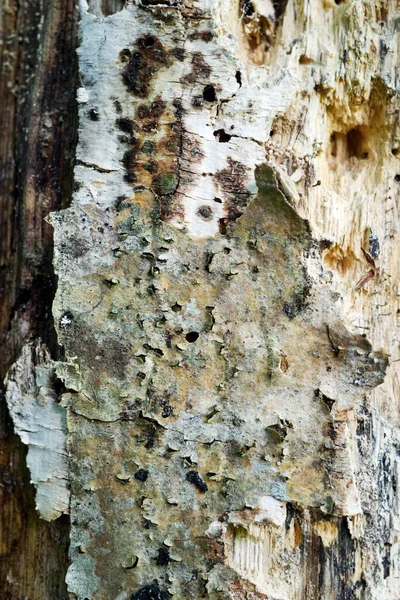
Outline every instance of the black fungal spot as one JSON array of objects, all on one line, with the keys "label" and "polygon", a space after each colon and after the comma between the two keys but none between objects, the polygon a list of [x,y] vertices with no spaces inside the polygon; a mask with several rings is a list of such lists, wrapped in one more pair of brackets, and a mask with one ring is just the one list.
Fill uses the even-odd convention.
[{"label": "black fungal spot", "polygon": [[123,165],[126,170],[126,173],[124,177],[125,181],[132,183],[136,182],[137,178],[135,172],[137,163],[136,160],[136,148],[132,148],[126,151],[123,156],[122,161]]},{"label": "black fungal spot", "polygon": [[143,119],[149,117],[150,113],[150,109],[144,104],[143,104],[139,106],[137,110],[137,116],[139,119]]},{"label": "black fungal spot", "polygon": [[143,587],[131,596],[131,600],[169,600],[171,597],[169,593],[164,591],[160,590],[158,583],[156,581],[150,585]]},{"label": "black fungal spot", "polygon": [[88,111],[88,115],[90,119],[90,120],[94,121],[98,121],[99,119],[99,114],[97,110],[98,109],[93,108]]},{"label": "black fungal spot", "polygon": [[214,86],[210,84],[209,84],[204,87],[203,92],[203,99],[209,102],[214,102],[218,99],[217,98],[216,92]]},{"label": "black fungal spot", "polygon": [[224,129],[220,129],[215,131],[214,131],[213,135],[217,138],[220,143],[225,143],[229,142],[232,136],[226,132],[225,131]]},{"label": "black fungal spot", "polygon": [[149,472],[147,470],[143,469],[139,469],[134,475],[134,478],[139,481],[143,482],[147,480]]},{"label": "black fungal spot", "polygon": [[133,123],[130,119],[126,118],[121,118],[117,119],[116,124],[119,129],[125,133],[129,134],[133,134]]},{"label": "black fungal spot", "polygon": [[182,63],[185,57],[185,52],[183,48],[174,48],[172,52],[173,55]]},{"label": "black fungal spot", "polygon": [[212,216],[213,212],[210,206],[205,205],[198,208],[197,213],[202,219],[206,220],[210,220]]},{"label": "black fungal spot", "polygon": [[193,470],[190,470],[186,475],[186,480],[195,486],[202,493],[204,493],[208,491],[208,487],[207,485],[203,480],[197,471]]},{"label": "black fungal spot", "polygon": [[195,331],[190,331],[192,332],[187,333],[185,337],[188,342],[190,343],[194,343],[199,337],[199,333]]},{"label": "black fungal spot", "polygon": [[167,548],[162,547],[158,549],[158,554],[156,558],[156,564],[159,566],[167,566],[171,560],[169,552]]}]

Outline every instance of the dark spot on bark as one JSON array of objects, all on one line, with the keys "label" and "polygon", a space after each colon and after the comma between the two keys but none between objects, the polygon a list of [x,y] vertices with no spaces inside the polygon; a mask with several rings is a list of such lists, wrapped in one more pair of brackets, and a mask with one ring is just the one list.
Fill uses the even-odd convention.
[{"label": "dark spot on bark", "polygon": [[201,96],[195,96],[192,101],[192,105],[197,108],[203,107],[204,103],[204,98]]},{"label": "dark spot on bark", "polygon": [[160,590],[158,583],[159,582],[155,582],[150,585],[143,587],[132,595],[131,600],[169,600],[171,597],[169,593],[164,591]]},{"label": "dark spot on bark", "polygon": [[[175,113],[178,119],[179,119],[183,116],[184,112],[185,112],[183,106],[182,101],[180,98],[176,98],[173,100],[173,104],[175,111]],[[180,125],[178,128],[179,131],[180,127]]]},{"label": "dark spot on bark", "polygon": [[374,259],[377,259],[380,253],[380,247],[379,240],[377,236],[371,232],[370,231],[369,240],[369,252]]},{"label": "dark spot on bark", "polygon": [[192,57],[191,64],[191,72],[180,79],[183,84],[193,84],[203,79],[207,79],[211,73],[211,69],[209,65],[205,62],[203,57],[201,53],[195,52]]},{"label": "dark spot on bark", "polygon": [[149,117],[150,113],[149,107],[147,105],[143,104],[138,107],[136,112],[137,116],[139,119],[143,119]]},{"label": "dark spot on bark", "polygon": [[135,172],[137,168],[137,162],[136,157],[137,153],[136,148],[136,143],[134,146],[125,152],[122,159],[122,163],[126,171],[126,173],[124,177],[125,181],[132,183],[136,182],[137,177]]},{"label": "dark spot on bark", "polygon": [[119,129],[125,133],[129,134],[133,134],[133,121],[127,118],[119,118],[116,120],[116,124]]},{"label": "dark spot on bark", "polygon": [[128,62],[131,56],[131,52],[130,50],[125,48],[120,51],[119,56],[120,61],[124,63]]},{"label": "dark spot on bark", "polygon": [[139,481],[143,482],[147,480],[149,472],[147,470],[143,469],[139,469],[134,475],[134,478]]},{"label": "dark spot on bark", "polygon": [[253,16],[255,12],[255,10],[253,4],[250,0],[242,0],[241,5],[241,12],[244,16],[249,17]]},{"label": "dark spot on bark", "polygon": [[157,175],[153,177],[152,182],[152,187],[155,193],[159,196],[168,196],[174,194],[177,188],[179,181],[177,174],[174,172],[165,172]]},{"label": "dark spot on bark", "polygon": [[227,216],[220,220],[220,232],[226,235],[226,227],[229,221],[234,221],[242,215],[251,197],[251,193],[246,188],[247,173],[248,169],[241,163],[229,157],[227,158],[228,166],[215,174],[215,179],[224,193],[224,199],[226,204]]},{"label": "dark spot on bark", "polygon": [[308,297],[310,292],[311,286],[306,283],[299,292],[294,293],[290,302],[285,302],[283,306],[283,311],[288,317],[291,320],[307,308],[308,304]]},{"label": "dark spot on bark", "polygon": [[206,220],[210,220],[212,216],[213,213],[212,208],[206,205],[202,205],[197,211],[197,213],[202,219]]},{"label": "dark spot on bark", "polygon": [[185,337],[186,339],[189,343],[193,343],[196,342],[199,337],[199,333],[195,331],[190,331],[192,332],[188,332]]},{"label": "dark spot on bark", "polygon": [[205,31],[196,31],[190,34],[188,37],[191,40],[201,40],[205,42],[210,42],[214,38],[214,34],[211,30],[207,30]]},{"label": "dark spot on bark", "polygon": [[143,144],[141,148],[142,153],[146,153],[150,154],[154,152],[154,144],[152,141],[148,140],[146,140]]},{"label": "dark spot on bark", "polygon": [[158,549],[158,554],[156,558],[156,564],[159,566],[167,566],[171,560],[169,552],[167,548],[162,547]]},{"label": "dark spot on bark", "polygon": [[152,173],[152,174],[157,172],[157,163],[154,161],[149,161],[143,165],[143,167],[147,172]]},{"label": "dark spot on bark", "polygon": [[242,81],[241,72],[238,70],[235,75],[236,80],[240,87],[242,86]]},{"label": "dark spot on bark", "polygon": [[160,117],[166,107],[166,103],[165,101],[158,98],[151,103],[150,108],[150,115],[153,117]]},{"label": "dark spot on bark", "polygon": [[216,91],[213,85],[209,84],[204,87],[203,92],[203,99],[209,102],[215,102],[217,99]]},{"label": "dark spot on bark", "polygon": [[219,219],[219,231],[221,235],[226,235],[227,233],[227,227],[229,223],[229,219],[225,217]]},{"label": "dark spot on bark", "polygon": [[326,249],[330,248],[331,247],[333,243],[331,240],[325,239],[321,239],[319,242],[319,247],[321,252],[322,252]]},{"label": "dark spot on bark", "polygon": [[165,404],[162,408],[162,416],[163,418],[167,418],[173,415],[174,411],[173,412],[173,407],[167,404]]},{"label": "dark spot on bark", "polygon": [[145,38],[141,38],[139,41],[139,46],[141,47],[148,48],[152,48],[154,45],[156,40],[151,36],[146,36]]},{"label": "dark spot on bark", "polygon": [[114,105],[117,113],[120,114],[122,113],[122,107],[121,103],[117,100],[114,100]]},{"label": "dark spot on bark", "polygon": [[395,183],[400,183],[400,174],[396,174],[394,178],[394,180],[397,182]]},{"label": "dark spot on bark", "polygon": [[142,130],[147,133],[152,133],[156,131],[158,126],[158,125],[157,121],[149,121],[142,126]]},{"label": "dark spot on bark", "polygon": [[153,36],[148,35],[141,38],[137,41],[138,50],[132,52],[127,63],[122,75],[124,83],[131,92],[135,95],[143,98],[148,95],[150,83],[152,78],[162,67],[170,65],[170,60],[168,55],[160,41]]},{"label": "dark spot on bark", "polygon": [[99,114],[97,110],[98,109],[93,108],[88,111],[88,117],[93,121],[98,121],[99,119]]},{"label": "dark spot on bark", "polygon": [[232,136],[226,132],[225,131],[224,129],[220,129],[213,132],[214,137],[216,137],[220,143],[225,143],[229,142]]},{"label": "dark spot on bark", "polygon": [[207,492],[208,488],[207,484],[205,483],[197,471],[193,470],[187,472],[186,476],[186,480],[192,484],[202,493],[203,493]]},{"label": "dark spot on bark", "polygon": [[183,48],[174,48],[172,52],[173,55],[178,61],[183,62],[185,57],[185,52]]}]

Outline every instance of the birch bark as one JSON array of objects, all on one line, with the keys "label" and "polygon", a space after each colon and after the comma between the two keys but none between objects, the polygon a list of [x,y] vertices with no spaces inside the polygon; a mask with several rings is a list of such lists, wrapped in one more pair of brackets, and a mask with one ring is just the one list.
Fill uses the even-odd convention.
[{"label": "birch bark", "polygon": [[[304,600],[399,599],[398,407],[399,387],[399,239],[398,18],[396,1],[248,0],[134,1],[107,17],[101,3],[81,1],[79,140],[76,157],[75,190],[71,207],[52,215],[58,283],[53,308],[57,337],[65,355],[53,365],[67,422],[64,439],[70,459],[70,565],[66,581],[72,598],[131,600],[182,598]],[[15,409],[18,368],[9,375],[9,405]],[[31,405],[22,395],[21,411],[30,423]],[[39,497],[44,494],[40,473],[35,478]]]}]

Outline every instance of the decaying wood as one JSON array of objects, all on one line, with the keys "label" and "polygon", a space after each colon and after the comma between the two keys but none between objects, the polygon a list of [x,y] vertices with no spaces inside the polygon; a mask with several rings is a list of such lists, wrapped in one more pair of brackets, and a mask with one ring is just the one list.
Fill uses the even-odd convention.
[{"label": "decaying wood", "polygon": [[5,404],[3,382],[9,368],[19,357],[23,344],[40,336],[50,348],[55,358],[57,349],[51,315],[51,305],[55,287],[52,265],[52,228],[43,219],[49,212],[67,206],[71,193],[73,178],[71,173],[76,143],[76,111],[75,94],[77,74],[76,48],[78,15],[74,0],[0,0],[0,96],[1,100],[0,123],[0,414],[0,596],[2,600],[55,600],[66,596],[65,573],[68,566],[68,517],[49,523],[40,519],[35,509],[34,491],[26,464],[26,448],[15,433]]},{"label": "decaying wood", "polygon": [[[110,16],[102,3],[81,1],[79,132],[73,205],[50,216],[54,230],[57,289],[52,311],[63,359],[54,364],[60,405],[65,411],[71,499],[70,564],[66,579],[71,598],[131,600],[182,598],[301,600],[333,599],[396,600],[400,597],[398,475],[399,422],[398,319],[399,174],[398,23],[396,1],[256,0],[133,1]],[[22,410],[21,429],[34,410]],[[18,368],[11,377],[18,388]]]}]

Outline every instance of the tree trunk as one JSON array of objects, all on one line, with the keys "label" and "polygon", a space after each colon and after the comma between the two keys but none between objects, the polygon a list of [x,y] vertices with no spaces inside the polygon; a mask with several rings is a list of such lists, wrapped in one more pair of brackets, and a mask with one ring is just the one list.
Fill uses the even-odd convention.
[{"label": "tree trunk", "polygon": [[[14,426],[25,445],[37,511],[44,520],[58,524],[70,513],[68,587],[71,600],[163,600],[185,598],[297,600],[399,599],[400,589],[398,473],[399,371],[399,176],[398,20],[395,1],[365,0],[140,0],[129,2],[81,0],[80,46],[79,129],[72,203],[67,209],[68,188],[49,206],[54,234],[54,266],[57,284],[52,308],[57,341],[34,326],[6,379],[6,399]],[[73,117],[69,129],[51,136],[52,143],[63,147],[74,138]],[[28,591],[28,598],[55,598],[48,590]],[[42,210],[42,187],[28,205]],[[28,172],[41,178],[44,166],[38,160]],[[37,74],[36,85],[49,102],[43,81]],[[44,274],[52,274],[49,262],[41,263]],[[72,61],[72,45],[62,60]],[[60,586],[65,573],[58,565]],[[43,555],[39,570],[48,568]]]},{"label": "tree trunk", "polygon": [[43,218],[51,212],[66,207],[71,194],[76,141],[77,115],[75,95],[78,71],[76,57],[78,14],[74,0],[0,0],[0,99],[0,336],[0,596],[2,600],[57,600],[66,595],[65,575],[67,568],[69,527],[67,515],[52,523],[40,519],[35,509],[34,489],[29,482],[29,473],[26,467],[26,448],[14,433],[4,399],[3,380],[9,368],[18,357],[24,343],[40,338],[50,348],[54,359],[58,354],[51,314],[51,306],[55,288],[55,280],[52,265],[52,228]]}]

